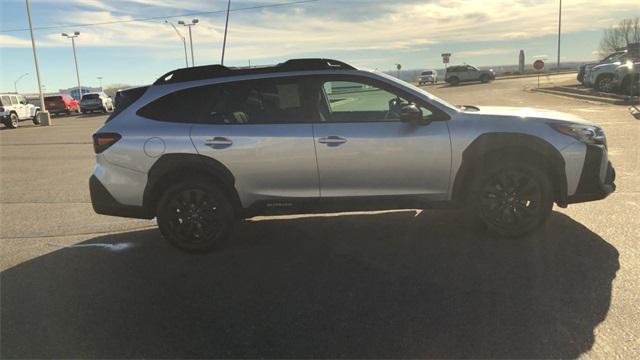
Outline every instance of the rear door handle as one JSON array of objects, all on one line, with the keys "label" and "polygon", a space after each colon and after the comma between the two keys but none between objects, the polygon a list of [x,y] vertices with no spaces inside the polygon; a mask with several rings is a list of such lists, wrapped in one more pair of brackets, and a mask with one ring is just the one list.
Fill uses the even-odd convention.
[{"label": "rear door handle", "polygon": [[225,137],[216,137],[209,139],[205,140],[205,145],[211,147],[215,149],[219,149],[226,148],[232,145],[233,144],[232,140],[229,139]]},{"label": "rear door handle", "polygon": [[339,136],[332,135],[332,136],[323,137],[318,140],[320,144],[325,144],[329,146],[337,146],[347,142],[347,139],[344,138]]}]

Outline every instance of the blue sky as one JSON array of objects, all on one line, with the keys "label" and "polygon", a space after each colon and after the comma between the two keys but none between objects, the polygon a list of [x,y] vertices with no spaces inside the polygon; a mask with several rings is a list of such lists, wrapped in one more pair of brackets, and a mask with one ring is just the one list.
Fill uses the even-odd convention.
[{"label": "blue sky", "polygon": [[[517,64],[519,50],[524,48],[529,64],[534,57],[546,57],[555,62],[558,0],[432,0],[377,1],[371,0],[319,0],[299,4],[235,11],[231,13],[225,65],[269,64],[295,57],[327,57],[340,59],[361,67],[389,70],[398,62],[406,69],[442,67],[440,53],[451,52],[453,63],[481,65]],[[164,19],[93,26],[79,25],[154,17],[165,17],[174,22],[196,17],[201,21],[193,30],[196,65],[219,63],[224,27],[224,13],[205,14],[189,17],[172,17],[180,14],[226,10],[226,0],[31,0],[34,27],[62,26],[57,28],[35,30],[42,76],[47,92],[76,85],[70,40],[60,37],[61,32],[81,31],[77,43],[80,74],[83,85],[97,86],[101,76],[105,85],[116,83],[146,84],[173,68],[184,66],[184,55],[181,41]],[[593,1],[589,0],[570,0],[563,3],[562,61],[593,60],[603,30],[626,17],[640,16],[640,0]],[[14,80],[22,74],[30,73],[19,82],[19,92],[33,92],[37,89],[33,59],[28,31],[19,30],[28,27],[24,0],[1,0],[0,5],[0,92],[13,90]],[[288,3],[296,0],[232,0],[232,9]],[[187,35],[186,28],[179,27],[183,35]]]}]

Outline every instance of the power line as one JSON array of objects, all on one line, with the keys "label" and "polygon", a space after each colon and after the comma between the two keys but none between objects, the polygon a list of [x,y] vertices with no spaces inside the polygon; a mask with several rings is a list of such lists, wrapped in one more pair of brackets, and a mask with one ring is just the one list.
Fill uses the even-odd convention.
[{"label": "power line", "polygon": [[[43,30],[74,27],[74,28],[81,27],[86,27],[107,25],[123,23],[160,20],[164,20],[169,18],[188,17],[202,15],[209,15],[213,14],[226,13],[228,10],[219,10],[215,11],[210,11],[187,13],[176,15],[129,19],[125,20],[118,20],[94,23],[67,24],[37,27],[32,28],[35,30]],[[264,5],[259,5],[255,6],[232,9],[229,12],[244,11],[258,9],[288,6],[316,2],[321,0],[302,0],[296,1]],[[12,29],[0,30],[0,33],[18,32],[25,31],[29,31],[29,28],[20,28],[16,29]]]}]

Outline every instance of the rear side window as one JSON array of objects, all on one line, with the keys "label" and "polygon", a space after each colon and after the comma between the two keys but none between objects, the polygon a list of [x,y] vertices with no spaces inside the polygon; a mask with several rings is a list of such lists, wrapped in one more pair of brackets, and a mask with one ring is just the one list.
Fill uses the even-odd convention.
[{"label": "rear side window", "polygon": [[196,87],[178,91],[165,96],[147,105],[138,111],[138,115],[159,121],[221,124],[257,124],[280,123],[302,123],[311,121],[309,114],[305,93],[306,88],[301,80],[291,78],[267,79],[220,84]]},{"label": "rear side window", "polygon": [[105,123],[111,120],[136,101],[144,94],[149,87],[147,85],[142,87],[138,87],[122,90],[117,92],[114,103],[114,110],[110,116],[107,119]]},{"label": "rear side window", "polygon": [[0,106],[10,106],[11,104],[11,102],[9,96],[3,96],[1,97],[0,98]]}]

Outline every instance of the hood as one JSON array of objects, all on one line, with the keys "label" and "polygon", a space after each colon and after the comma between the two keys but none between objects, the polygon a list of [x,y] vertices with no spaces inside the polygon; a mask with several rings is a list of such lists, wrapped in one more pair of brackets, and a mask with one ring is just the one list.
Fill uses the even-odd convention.
[{"label": "hood", "polygon": [[515,117],[535,120],[549,120],[585,124],[591,124],[591,123],[579,117],[574,115],[556,111],[530,108],[511,107],[493,106],[479,106],[470,108],[470,110],[463,110],[463,113],[496,117]]},{"label": "hood", "polygon": [[623,63],[619,62],[621,61],[616,61],[616,62],[600,64],[593,67],[591,69],[594,71],[601,69],[611,68],[615,68]]}]

